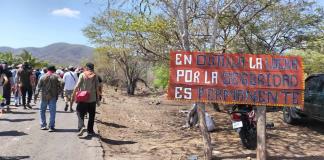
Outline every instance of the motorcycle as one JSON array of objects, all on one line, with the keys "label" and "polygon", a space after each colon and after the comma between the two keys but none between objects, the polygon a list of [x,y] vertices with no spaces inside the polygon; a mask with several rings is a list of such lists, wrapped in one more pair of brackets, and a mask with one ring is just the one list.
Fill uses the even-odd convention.
[{"label": "motorcycle", "polygon": [[235,129],[239,134],[242,143],[244,147],[251,150],[255,150],[257,145],[257,123],[256,118],[255,107],[251,105],[239,104],[235,104],[229,112],[231,116],[232,123],[233,129]]}]

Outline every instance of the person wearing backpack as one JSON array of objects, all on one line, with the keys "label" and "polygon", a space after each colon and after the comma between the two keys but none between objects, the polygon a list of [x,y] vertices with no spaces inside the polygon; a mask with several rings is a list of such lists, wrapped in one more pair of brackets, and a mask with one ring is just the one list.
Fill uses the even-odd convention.
[{"label": "person wearing backpack", "polygon": [[[49,132],[54,132],[55,130],[55,124],[56,108],[56,104],[58,99],[58,95],[61,93],[62,83],[61,78],[56,74],[55,73],[56,69],[55,66],[49,66],[48,69],[47,73],[40,79],[38,84],[36,88],[35,99],[36,100],[40,91],[42,92],[41,98],[40,109],[40,116],[41,130],[46,130],[48,129]],[[48,127],[47,129],[46,117],[46,113],[47,105],[49,108],[50,115],[49,124],[49,129]]]},{"label": "person wearing backpack", "polygon": [[86,136],[91,136],[95,133],[93,129],[96,110],[96,104],[100,105],[99,98],[99,83],[97,75],[94,72],[94,64],[88,62],[84,68],[84,72],[80,74],[78,81],[72,95],[72,99],[71,104],[75,101],[77,102],[77,108],[76,108],[78,119],[78,129],[79,131],[78,136],[82,136],[85,131],[86,133],[86,129],[84,127],[84,116],[88,113],[89,113],[89,117],[88,121],[87,130],[88,135]]},{"label": "person wearing backpack", "polygon": [[64,97],[66,105],[65,106],[64,111],[67,111],[70,106],[70,112],[73,112],[72,105],[69,106],[71,99],[72,94],[75,86],[78,79],[77,75],[74,71],[74,67],[73,66],[69,66],[68,68],[68,72],[65,73],[63,77],[64,85]]}]

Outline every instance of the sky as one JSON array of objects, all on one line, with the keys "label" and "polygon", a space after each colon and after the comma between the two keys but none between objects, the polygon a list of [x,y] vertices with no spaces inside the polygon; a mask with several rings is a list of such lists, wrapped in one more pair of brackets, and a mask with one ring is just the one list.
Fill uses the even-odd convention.
[{"label": "sky", "polygon": [[91,45],[86,37],[82,34],[82,29],[86,27],[91,21],[91,17],[98,15],[103,8],[103,1],[98,0],[94,0],[90,3],[86,3],[90,0],[0,0],[0,46],[7,46],[15,48],[28,47],[43,47],[56,42],[65,42],[75,44]]},{"label": "sky", "polygon": [[[83,35],[82,30],[84,28],[91,22],[91,17],[98,15],[103,8],[106,0],[0,0],[0,46],[6,46],[15,48],[28,47],[43,47],[56,42],[65,42],[75,44],[81,44],[91,46],[87,38]],[[316,0],[320,5],[324,6],[324,0]],[[91,1],[91,3],[87,2]]]}]

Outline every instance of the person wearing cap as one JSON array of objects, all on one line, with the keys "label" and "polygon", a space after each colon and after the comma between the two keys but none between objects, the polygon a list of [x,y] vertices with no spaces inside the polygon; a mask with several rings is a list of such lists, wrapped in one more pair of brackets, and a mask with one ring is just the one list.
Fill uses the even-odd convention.
[{"label": "person wearing cap", "polygon": [[31,72],[30,67],[28,63],[29,62],[24,62],[21,69],[18,70],[16,78],[16,82],[17,82],[22,93],[22,100],[24,108],[24,109],[28,109],[26,107],[26,96],[28,92],[28,94],[27,107],[31,109],[30,103],[32,98],[32,83],[30,77],[32,74],[32,70]]},{"label": "person wearing cap", "polygon": [[[55,66],[50,66],[46,69],[48,70],[46,74],[40,79],[38,84],[36,88],[35,99],[36,100],[41,90],[41,93],[42,91],[40,106],[40,116],[41,130],[44,130],[49,129],[49,132],[54,132],[55,130],[55,126],[56,108],[58,96],[60,94],[62,87],[62,82],[60,78],[57,74],[55,74],[56,69]],[[49,109],[50,114],[49,125],[47,129],[46,117],[46,113],[47,105]]]},{"label": "person wearing cap", "polygon": [[73,109],[71,103],[70,104],[72,94],[75,86],[78,80],[77,74],[74,71],[74,67],[69,65],[68,70],[64,75],[63,77],[64,85],[64,99],[66,104],[64,110],[65,111],[67,111],[69,107],[70,108],[70,112],[73,112]]},{"label": "person wearing cap", "polygon": [[75,99],[76,92],[79,91],[87,91],[89,94],[89,98],[86,100],[82,102],[78,102],[76,109],[78,118],[78,127],[79,131],[78,136],[82,136],[83,134],[86,130],[84,127],[84,116],[89,112],[89,116],[87,128],[88,135],[86,136],[91,136],[95,133],[93,129],[96,110],[96,104],[100,105],[99,102],[99,82],[97,76],[94,71],[94,64],[88,62],[84,68],[84,72],[80,74],[78,81],[72,95],[72,99],[71,103],[73,103]]}]

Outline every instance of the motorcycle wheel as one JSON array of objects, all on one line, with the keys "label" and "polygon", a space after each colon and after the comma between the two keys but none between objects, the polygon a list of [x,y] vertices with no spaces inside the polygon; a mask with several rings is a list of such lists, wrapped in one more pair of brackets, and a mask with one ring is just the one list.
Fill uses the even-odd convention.
[{"label": "motorcycle wheel", "polygon": [[252,128],[252,127],[248,129],[247,127],[243,126],[243,127],[239,133],[241,141],[244,147],[250,150],[255,150],[257,145],[257,135],[256,128]]},{"label": "motorcycle wheel", "polygon": [[283,119],[285,123],[290,124],[294,124],[296,123],[296,119],[294,118],[292,114],[294,114],[291,112],[293,112],[291,108],[289,107],[283,107]]}]

